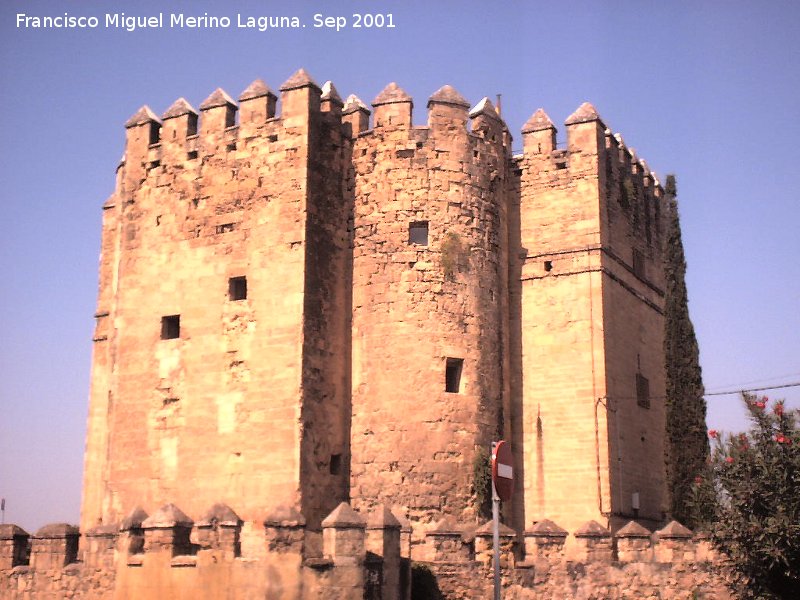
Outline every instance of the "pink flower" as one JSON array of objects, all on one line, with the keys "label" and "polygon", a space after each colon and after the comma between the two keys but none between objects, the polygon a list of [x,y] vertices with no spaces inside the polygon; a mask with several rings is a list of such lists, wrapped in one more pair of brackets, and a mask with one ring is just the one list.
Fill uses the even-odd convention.
[{"label": "pink flower", "polygon": [[757,408],[762,409],[764,409],[766,405],[766,402],[762,401],[757,401],[753,403]]},{"label": "pink flower", "polygon": [[696,476],[694,481],[696,482],[694,483],[698,485],[701,484],[703,481],[702,477],[698,476]]},{"label": "pink flower", "polygon": [[773,409],[773,412],[778,416],[782,416],[784,412],[784,408],[782,403],[776,403]]},{"label": "pink flower", "polygon": [[708,434],[710,438],[715,439],[718,437],[718,433],[717,430],[713,429],[712,429],[708,431]]},{"label": "pink flower", "polygon": [[734,462],[734,458],[730,456],[729,456],[725,458],[726,463],[730,464]]}]

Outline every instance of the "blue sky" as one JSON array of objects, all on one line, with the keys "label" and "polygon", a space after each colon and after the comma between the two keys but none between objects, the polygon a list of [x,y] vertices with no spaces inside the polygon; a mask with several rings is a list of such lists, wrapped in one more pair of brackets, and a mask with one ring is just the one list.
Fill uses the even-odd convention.
[{"label": "blue sky", "polygon": [[[458,2],[378,1],[368,2],[54,1],[46,2],[5,0],[0,8],[0,207],[3,227],[0,249],[0,493],[7,501],[6,520],[33,530],[50,521],[78,521],[98,263],[101,205],[113,190],[115,168],[124,149],[124,122],[144,103],[160,114],[180,95],[196,106],[219,85],[235,98],[257,76],[276,89],[299,67],[305,67],[320,84],[330,78],[343,96],[356,92],[367,104],[389,81],[395,81],[416,99],[415,122],[424,123],[426,98],[443,84],[451,84],[472,102],[502,93],[503,115],[521,148],[520,126],[540,106],[559,124],[586,99],[594,103],[607,125],[624,137],[659,175],[676,172],[687,260],[690,309],[699,339],[706,390],[716,391],[800,382],[800,208],[796,185],[800,118],[796,109],[800,88],[800,4],[793,2],[678,1],[556,2]],[[102,28],[105,12],[140,16],[177,13],[231,17],[230,29],[155,29],[132,31]],[[394,29],[314,29],[313,14],[351,18],[354,12],[392,13]],[[98,16],[98,29],[17,29],[15,14],[34,15]],[[742,430],[747,424],[737,396],[709,396],[709,427]],[[261,31],[236,28],[236,16],[299,16],[306,29]],[[800,387],[766,393],[800,408]]]}]

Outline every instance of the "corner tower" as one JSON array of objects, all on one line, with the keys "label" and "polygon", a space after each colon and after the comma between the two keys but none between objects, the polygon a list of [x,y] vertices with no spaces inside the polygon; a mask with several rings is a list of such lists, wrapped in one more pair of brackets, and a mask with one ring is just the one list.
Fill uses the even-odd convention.
[{"label": "corner tower", "polygon": [[347,229],[351,209],[343,195],[344,173],[340,115],[321,110],[321,88],[301,69],[281,87],[281,115],[275,117],[276,95],[259,79],[242,94],[239,123],[235,100],[218,88],[200,106],[200,115],[181,98],[159,118],[145,107],[128,122],[126,148],[113,197],[105,204],[99,293],[85,464],[82,527],[118,522],[138,505],[151,514],[168,501],[197,516],[219,501],[234,507],[245,522],[244,547],[270,511],[282,505],[302,510],[311,530],[348,494],[349,481],[344,471],[330,468],[331,457],[347,454],[349,413],[348,311],[350,250]]},{"label": "corner tower", "polygon": [[665,516],[665,488],[663,468],[664,392],[663,323],[663,264],[659,199],[662,192],[646,167],[618,144],[592,106],[585,102],[566,122],[567,149],[557,148],[555,126],[541,109],[523,127],[524,152],[517,162],[520,191],[520,263],[522,368],[521,372],[525,523],[548,518],[571,530],[592,518],[611,527],[634,517],[656,525]]}]

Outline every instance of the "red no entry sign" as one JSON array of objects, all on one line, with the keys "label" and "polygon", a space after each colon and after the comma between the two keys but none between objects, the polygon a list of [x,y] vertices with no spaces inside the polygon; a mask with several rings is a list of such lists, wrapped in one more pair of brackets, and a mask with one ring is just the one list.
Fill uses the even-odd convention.
[{"label": "red no entry sign", "polygon": [[500,441],[495,445],[492,457],[492,479],[495,489],[500,500],[505,501],[510,501],[513,493],[513,460],[510,445],[504,441]]}]

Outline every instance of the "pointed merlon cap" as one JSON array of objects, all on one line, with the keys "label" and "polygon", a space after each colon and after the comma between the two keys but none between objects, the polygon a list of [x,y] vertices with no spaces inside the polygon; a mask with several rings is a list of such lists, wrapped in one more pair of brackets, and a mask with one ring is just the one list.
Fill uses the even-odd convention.
[{"label": "pointed merlon cap", "polygon": [[368,107],[364,104],[362,100],[355,95],[351,93],[346,100],[343,111],[343,114],[346,115],[360,110],[370,114],[371,112]]},{"label": "pointed merlon cap", "polygon": [[413,103],[413,99],[401,88],[397,84],[396,82],[391,82],[380,92],[372,102],[373,107],[389,104],[398,103]]},{"label": "pointed merlon cap", "polygon": [[500,118],[494,106],[487,96],[485,97],[469,111],[469,117],[473,119],[482,115],[499,120]]},{"label": "pointed merlon cap", "polygon": [[92,528],[85,531],[84,534],[88,537],[113,537],[117,535],[119,529],[118,525],[114,524],[107,524],[105,525],[98,525]]},{"label": "pointed merlon cap", "polygon": [[369,514],[367,521],[367,529],[401,529],[401,524],[400,522],[386,505],[379,506]]},{"label": "pointed merlon cap", "polygon": [[39,538],[61,538],[79,535],[79,529],[75,526],[65,523],[56,523],[45,525],[36,532],[34,537]]},{"label": "pointed merlon cap", "polygon": [[202,102],[199,107],[201,111],[207,110],[218,107],[227,105],[236,108],[236,103],[222,88],[218,88]]},{"label": "pointed merlon cap", "polygon": [[128,531],[134,529],[140,529],[143,523],[149,516],[141,507],[137,506],[131,512],[120,524],[120,531]]},{"label": "pointed merlon cap", "polygon": [[129,128],[145,124],[149,122],[154,122],[160,125],[161,121],[155,113],[151,110],[149,106],[144,105],[133,115],[125,122],[125,127]]},{"label": "pointed merlon cap", "polygon": [[568,532],[549,519],[544,519],[538,522],[527,532],[541,536],[548,537],[560,537],[564,538],[568,536]]},{"label": "pointed merlon cap", "polygon": [[651,534],[650,531],[635,521],[631,521],[617,532],[615,536],[622,538],[649,538]]},{"label": "pointed merlon cap", "polygon": [[267,96],[277,97],[261,78],[255,80],[243,91],[239,97],[240,102],[251,100]]},{"label": "pointed merlon cap", "polygon": [[626,145],[622,136],[619,132],[613,135],[613,136],[616,141],[621,148],[626,148]]},{"label": "pointed merlon cap", "polygon": [[522,133],[525,134],[550,129],[556,129],[552,121],[545,111],[541,108],[538,108],[522,127]]},{"label": "pointed merlon cap", "polygon": [[574,533],[575,537],[593,537],[597,538],[602,537],[610,537],[611,535],[610,531],[592,519],[591,521],[587,522]]},{"label": "pointed merlon cap", "polygon": [[351,506],[345,502],[341,502],[322,522],[322,528],[352,529],[365,528],[367,523],[360,514],[353,510]]},{"label": "pointed merlon cap", "polygon": [[606,128],[595,108],[590,102],[583,102],[573,114],[569,116],[565,122],[566,126],[596,121],[602,124],[603,129]]},{"label": "pointed merlon cap", "polygon": [[266,517],[263,524],[267,527],[302,527],[306,525],[306,520],[304,516],[296,507],[283,505],[276,508]]},{"label": "pointed merlon cap", "polygon": [[[493,535],[493,520],[489,520],[474,532],[478,536],[489,536]],[[515,531],[503,523],[499,523],[498,526],[499,535],[502,537],[513,537],[517,534]]]},{"label": "pointed merlon cap", "polygon": [[692,537],[692,532],[687,528],[678,522],[673,520],[664,527],[656,532],[656,535],[661,539],[688,539]]},{"label": "pointed merlon cap", "polygon": [[284,92],[305,87],[314,87],[319,89],[318,85],[305,69],[301,68],[293,74],[290,78],[281,85],[280,91]]},{"label": "pointed merlon cap", "polygon": [[464,532],[464,527],[455,522],[455,520],[450,516],[444,516],[431,530],[427,531],[427,535],[462,535]]},{"label": "pointed merlon cap", "polygon": [[433,103],[445,104],[462,107],[468,110],[469,106],[469,103],[456,89],[449,85],[444,85],[431,95],[428,102],[428,108]]},{"label": "pointed merlon cap", "polygon": [[174,102],[162,115],[162,120],[165,120],[182,116],[188,114],[192,114],[196,116],[198,113],[185,98],[181,97]]},{"label": "pointed merlon cap", "polygon": [[17,537],[28,537],[29,535],[27,532],[18,526],[13,524],[2,524],[0,527],[0,540],[11,540]]},{"label": "pointed merlon cap", "polygon": [[332,81],[328,80],[323,85],[321,89],[321,101],[330,101],[334,103],[339,104],[340,106],[344,104],[337,90]]},{"label": "pointed merlon cap", "polygon": [[221,503],[217,503],[212,506],[203,516],[197,524],[200,527],[211,527],[215,525],[235,527],[243,522],[239,517],[228,505]]},{"label": "pointed merlon cap", "polygon": [[168,528],[177,526],[192,527],[193,521],[175,505],[170,503],[162,507],[155,513],[142,522],[142,528]]}]

